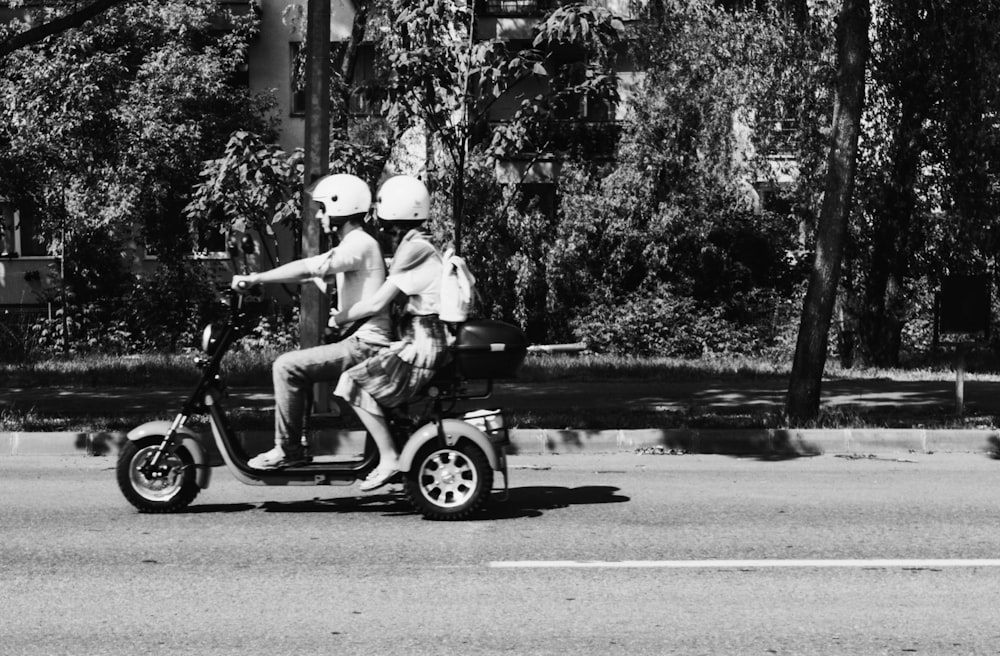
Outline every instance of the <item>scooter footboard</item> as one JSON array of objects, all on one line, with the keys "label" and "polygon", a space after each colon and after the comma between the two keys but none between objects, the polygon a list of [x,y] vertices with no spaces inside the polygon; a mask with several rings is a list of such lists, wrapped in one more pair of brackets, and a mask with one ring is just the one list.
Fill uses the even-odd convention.
[{"label": "scooter footboard", "polygon": [[[209,456],[198,434],[182,425],[178,430],[182,437],[180,445],[186,449],[191,456],[195,470],[195,481],[199,488],[207,489],[210,483],[211,471]],[[163,438],[168,434],[173,422],[162,420],[157,420],[145,423],[129,431],[126,436],[130,441],[138,441],[152,437]]]},{"label": "scooter footboard", "polygon": [[[475,443],[483,452],[493,470],[498,471],[505,471],[505,459],[500,447],[496,446],[483,432],[474,426],[462,420],[449,418],[441,421],[446,444],[452,446],[463,438]],[[432,422],[423,426],[413,433],[407,441],[400,454],[398,467],[402,471],[410,471],[417,453],[424,445],[433,440],[439,439],[438,425]]]}]

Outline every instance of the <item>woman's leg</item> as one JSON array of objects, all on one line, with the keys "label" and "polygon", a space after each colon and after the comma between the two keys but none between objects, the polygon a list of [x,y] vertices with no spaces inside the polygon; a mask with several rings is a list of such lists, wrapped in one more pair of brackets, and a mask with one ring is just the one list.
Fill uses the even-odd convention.
[{"label": "woman's leg", "polygon": [[364,491],[373,490],[386,484],[397,472],[398,454],[394,444],[388,421],[384,416],[381,404],[355,377],[363,381],[375,381],[377,385],[381,380],[371,372],[383,372],[382,355],[393,355],[387,352],[359,364],[343,374],[337,384],[334,394],[343,399],[351,406],[373,439],[379,451],[379,464],[359,486]]},{"label": "woman's leg", "polygon": [[396,450],[388,423],[384,416],[377,415],[357,406],[352,406],[358,416],[373,439],[380,453],[380,460],[377,470],[390,471],[395,471],[398,459],[398,454]]}]

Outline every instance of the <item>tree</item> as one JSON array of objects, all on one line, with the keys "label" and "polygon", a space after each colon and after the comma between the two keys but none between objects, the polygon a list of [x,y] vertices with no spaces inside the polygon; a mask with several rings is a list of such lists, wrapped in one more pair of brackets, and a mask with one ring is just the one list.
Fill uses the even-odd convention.
[{"label": "tree", "polygon": [[301,233],[298,223],[300,215],[302,183],[304,166],[302,149],[288,155],[275,144],[265,142],[260,136],[240,130],[231,135],[221,158],[205,161],[200,175],[201,180],[194,188],[191,199],[184,210],[189,223],[216,231],[242,233],[256,232],[269,264],[272,268],[294,257],[282,258],[272,226],[277,223],[293,230],[294,244],[299,244]]},{"label": "tree", "polygon": [[[187,316],[203,304],[190,302],[199,295],[193,283],[206,284],[208,279],[186,266],[185,257],[192,253],[192,228],[181,214],[204,159],[221,151],[228,134],[241,125],[266,134],[271,124],[267,116],[274,99],[252,95],[236,78],[255,26],[256,17],[229,17],[230,30],[219,31],[219,19],[227,16],[213,0],[188,0],[182,3],[146,0],[122,4],[105,11],[102,21],[90,21],[8,54],[0,71],[0,94],[6,101],[0,108],[0,192],[33,219],[38,234],[55,247],[51,252],[61,257],[68,283],[82,283],[62,296],[64,317],[72,308],[74,315],[65,325],[81,328],[73,337],[82,337],[87,324],[74,319],[101,317],[90,324],[96,331],[124,318],[138,303],[105,303],[99,313],[79,304],[106,298],[109,289],[95,290],[87,286],[120,287],[118,276],[92,275],[100,266],[110,272],[115,260],[94,261],[110,251],[127,258],[135,255],[129,241],[140,237],[158,257],[162,268],[146,282],[142,297],[155,300],[147,308],[163,310],[137,318],[160,324],[156,334],[170,337],[163,344],[174,345],[188,322],[176,321],[176,312]],[[186,281],[175,293],[155,286],[173,284]]]},{"label": "tree", "polygon": [[[524,147],[534,126],[536,136],[543,121],[570,99],[614,100],[616,92],[612,69],[616,46],[623,35],[623,22],[606,9],[575,4],[555,9],[537,26],[532,47],[511,53],[505,40],[476,38],[472,2],[461,1],[390,0],[384,19],[398,27],[386,34],[379,47],[384,56],[384,78],[381,82],[389,116],[398,135],[412,128],[426,133],[430,184],[435,185],[443,176],[436,171],[436,151],[440,148],[451,176],[449,191],[456,249],[462,246],[466,197],[466,171],[471,149],[478,144],[490,159],[511,155]],[[514,94],[520,107],[508,125],[489,134],[490,109],[505,94]],[[530,77],[553,80],[542,92],[526,98],[519,96],[519,85]],[[567,61],[565,53],[573,51],[579,56]]]},{"label": "tree", "polygon": [[220,150],[235,126],[250,126],[263,133],[271,126],[266,114],[274,100],[256,96],[233,82],[234,73],[245,60],[247,45],[254,29],[254,19],[232,19],[233,30],[221,33],[216,29],[219,7],[210,0],[166,4],[150,1],[132,3],[107,12],[104,18],[9,55],[0,78],[0,90],[6,102],[0,109],[0,191],[23,207],[33,207],[43,235],[56,236],[65,225],[111,225],[128,237],[135,225],[165,261],[191,253],[190,228],[180,215],[204,159]]},{"label": "tree", "polygon": [[[60,2],[56,0],[46,3],[45,12],[51,16],[37,23],[31,21],[28,28],[18,31],[16,29],[0,33],[4,38],[0,41],[0,59],[20,49],[40,42],[47,38],[81,26],[117,5],[123,4],[127,0],[95,0],[81,7],[78,2]],[[8,3],[12,10],[24,6],[23,0],[12,0]]]},{"label": "tree", "polygon": [[864,103],[865,73],[869,50],[868,32],[870,21],[869,0],[844,0],[838,19],[837,38],[838,74],[835,87],[835,101],[826,182],[822,207],[817,228],[816,251],[802,313],[789,387],[789,394],[786,409],[790,418],[799,422],[815,418],[819,412],[821,382],[827,356],[828,336],[841,270],[841,265],[853,194],[857,149]]},{"label": "tree", "polygon": [[877,5],[871,71],[859,173],[859,206],[846,261],[845,292],[846,329],[856,340],[855,354],[863,364],[882,367],[899,366],[907,328],[917,319],[931,320],[930,296],[946,273],[982,273],[990,268],[996,249],[997,180],[995,162],[999,136],[993,118],[1000,107],[1000,56],[1000,9],[993,3],[973,7],[949,0],[921,0],[917,2],[888,1]]},{"label": "tree", "polygon": [[[301,215],[304,162],[304,153],[301,148],[289,153],[258,135],[239,130],[231,134],[222,157],[204,161],[199,180],[184,211],[191,225],[214,231],[256,234],[270,268],[298,258],[302,232]],[[381,148],[343,141],[336,141],[332,144],[329,171],[354,173],[371,184],[382,170],[386,155]],[[280,225],[292,233],[293,253],[281,254],[274,227]],[[287,288],[290,296],[295,296],[298,291]]]},{"label": "tree", "polygon": [[902,332],[911,310],[913,268],[923,244],[926,208],[920,198],[926,186],[922,179],[929,136],[926,128],[934,102],[932,61],[940,51],[933,46],[938,18],[921,2],[888,2],[880,4],[870,66],[871,73],[866,112],[867,117],[859,173],[859,215],[847,253],[844,303],[847,316],[843,341],[848,353],[867,364],[884,367],[897,366]]},{"label": "tree", "polygon": [[797,313],[788,301],[803,278],[799,215],[760,204],[755,186],[769,186],[773,152],[807,153],[814,143],[812,130],[787,130],[780,140],[770,127],[789,117],[816,116],[816,69],[823,71],[821,49],[801,35],[792,23],[770,12],[731,12],[712,3],[665,0],[648,5],[649,14],[632,26],[629,50],[643,75],[631,88],[625,107],[627,114],[615,160],[598,167],[581,162],[562,165],[559,218],[543,261],[546,303],[537,309],[555,335],[584,340],[603,350],[692,356],[723,352],[755,353],[776,350],[786,339],[782,327]]}]

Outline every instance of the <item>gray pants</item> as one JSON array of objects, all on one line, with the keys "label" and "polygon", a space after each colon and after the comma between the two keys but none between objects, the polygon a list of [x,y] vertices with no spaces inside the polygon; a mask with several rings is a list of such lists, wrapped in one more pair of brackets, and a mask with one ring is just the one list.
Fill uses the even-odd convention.
[{"label": "gray pants", "polygon": [[373,345],[351,337],[341,342],[292,351],[279,356],[273,364],[272,370],[275,401],[275,443],[283,447],[300,445],[303,428],[303,414],[314,382],[337,382],[344,371],[379,352],[386,347]]}]

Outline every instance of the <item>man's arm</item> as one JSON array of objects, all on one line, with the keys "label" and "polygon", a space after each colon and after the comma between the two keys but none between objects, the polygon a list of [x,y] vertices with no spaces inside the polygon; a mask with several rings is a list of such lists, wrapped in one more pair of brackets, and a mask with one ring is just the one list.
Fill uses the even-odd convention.
[{"label": "man's arm", "polygon": [[318,264],[312,260],[326,258],[325,254],[316,257],[293,261],[267,271],[245,275],[234,275],[232,280],[231,287],[236,290],[241,286],[252,287],[259,284],[272,283],[282,283],[301,282],[313,277],[312,270]]},{"label": "man's arm", "polygon": [[241,282],[248,286],[267,283],[283,283],[302,282],[313,278],[324,279],[331,277],[338,273],[355,270],[361,267],[363,263],[363,258],[361,254],[348,249],[338,247],[319,255],[287,263],[274,269],[258,273],[254,273],[243,276],[234,276],[232,285],[235,290]]}]

